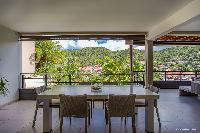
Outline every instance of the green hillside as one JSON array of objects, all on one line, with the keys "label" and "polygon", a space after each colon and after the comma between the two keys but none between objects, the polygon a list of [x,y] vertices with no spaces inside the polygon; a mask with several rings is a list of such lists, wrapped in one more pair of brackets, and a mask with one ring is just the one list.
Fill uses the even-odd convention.
[{"label": "green hillside", "polygon": [[[166,49],[159,51],[154,52],[154,68],[155,70],[159,70],[158,64],[159,65],[165,65],[167,69],[174,70],[195,71],[199,71],[200,69],[200,46],[177,46],[175,47]],[[164,70],[164,68],[160,69],[163,70]]]},{"label": "green hillside", "polygon": [[[36,52],[35,57],[36,69],[36,73],[44,73],[46,72],[50,74],[59,81],[66,80],[69,74],[74,75],[73,80],[79,81],[86,80],[84,76],[80,76],[80,74],[89,74],[94,76],[89,79],[100,80],[98,75],[101,73],[106,74],[129,74],[130,70],[130,65],[129,53],[130,53],[129,49],[116,51],[112,51],[103,47],[89,47],[78,50],[67,50],[63,48],[57,42],[47,41],[36,41]],[[174,47],[165,49],[158,51],[154,51],[154,70],[163,71],[167,70],[182,71],[180,70],[189,71],[196,71],[200,70],[200,46],[178,46]],[[133,51],[134,56],[134,60],[133,71],[140,71],[144,70],[144,51],[135,49]],[[119,80],[128,81],[130,77],[126,76],[120,78],[114,76],[106,77],[102,77],[108,81]],[[96,67],[98,70],[93,70],[93,67]],[[89,72],[87,68],[89,65],[90,67]],[[160,78],[160,75],[154,76]]]}]

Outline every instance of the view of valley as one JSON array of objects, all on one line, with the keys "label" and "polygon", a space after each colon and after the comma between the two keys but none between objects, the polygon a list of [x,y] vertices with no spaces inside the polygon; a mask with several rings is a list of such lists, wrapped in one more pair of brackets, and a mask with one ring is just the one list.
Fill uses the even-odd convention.
[{"label": "view of valley", "polygon": [[[130,80],[130,57],[129,55],[130,51],[128,47],[128,49],[112,51],[104,47],[86,47],[78,49],[66,49],[61,45],[57,42],[49,41],[37,41],[36,44],[36,73],[48,73],[57,81],[64,81],[69,80],[69,75],[71,75],[72,80],[76,82],[124,82]],[[156,46],[153,56],[154,60],[154,71],[186,71],[181,73],[185,76],[181,77],[186,80],[191,79],[194,75],[194,71],[200,71],[200,46],[161,46],[163,47]],[[133,71],[144,71],[144,50],[135,49],[133,50],[134,60]],[[177,75],[181,72],[167,72],[167,80],[178,80],[179,76]],[[163,72],[154,73],[154,80],[164,80]],[[142,80],[143,76],[142,72],[138,72],[135,80]],[[102,75],[107,74],[104,76]]]}]

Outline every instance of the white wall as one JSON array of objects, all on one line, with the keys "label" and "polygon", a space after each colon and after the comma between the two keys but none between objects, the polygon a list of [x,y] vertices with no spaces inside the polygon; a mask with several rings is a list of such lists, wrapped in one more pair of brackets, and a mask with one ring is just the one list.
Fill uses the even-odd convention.
[{"label": "white wall", "polygon": [[35,71],[35,64],[33,61],[32,63],[30,57],[34,60],[34,56],[31,56],[31,55],[35,53],[35,42],[33,41],[22,41],[22,47],[21,45],[22,51],[22,73],[34,73]]},{"label": "white wall", "polygon": [[9,82],[7,86],[9,90],[9,91],[8,95],[4,97],[5,96],[0,95],[0,106],[11,102],[17,100],[19,96],[18,92],[19,84],[19,75],[21,71],[21,56],[20,52],[21,50],[20,43],[22,43],[18,41],[19,37],[17,33],[8,29],[4,28],[5,27],[0,27],[0,74],[6,77],[6,78]]}]

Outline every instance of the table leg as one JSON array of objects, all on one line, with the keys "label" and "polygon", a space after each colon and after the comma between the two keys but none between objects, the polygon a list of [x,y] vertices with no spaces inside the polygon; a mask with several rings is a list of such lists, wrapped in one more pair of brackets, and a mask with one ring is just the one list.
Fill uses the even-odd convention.
[{"label": "table leg", "polygon": [[43,132],[47,133],[51,132],[52,128],[52,107],[51,109],[50,104],[51,100],[46,99],[42,102],[44,103],[43,108]]},{"label": "table leg", "polygon": [[145,107],[145,128],[148,133],[153,133],[154,131],[154,100],[152,99],[148,99],[146,100],[147,104],[147,107]]}]

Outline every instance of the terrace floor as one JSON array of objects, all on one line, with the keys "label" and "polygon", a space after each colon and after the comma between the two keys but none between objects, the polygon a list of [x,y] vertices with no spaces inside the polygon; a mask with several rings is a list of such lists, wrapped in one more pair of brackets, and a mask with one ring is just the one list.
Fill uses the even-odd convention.
[{"label": "terrace floor", "polygon": [[[156,114],[155,117],[155,132],[168,133],[185,133],[183,132],[195,133],[200,132],[200,97],[183,97],[178,95],[178,90],[165,90],[160,90],[160,98],[158,103],[162,125],[161,129],[158,128],[158,124]],[[19,101],[12,104],[6,106],[0,109],[0,133],[17,133],[15,132],[22,133],[42,133],[42,109],[39,109],[35,128],[32,128],[31,126],[34,113],[35,101],[27,101]],[[101,103],[97,103],[93,112],[93,117],[91,121],[91,126],[87,128],[89,133],[101,133],[108,132],[108,128],[105,123],[104,116],[104,111]],[[70,132],[77,133],[84,132],[84,120],[76,118],[72,119],[72,125],[70,129],[69,124],[69,120],[66,118],[64,121],[63,132]],[[124,123],[122,123],[120,118],[116,118],[112,120],[112,133],[127,133],[131,132],[131,123],[128,119],[128,123],[124,129]],[[138,108],[138,114],[136,117],[137,129],[137,133],[145,133],[144,124],[144,108]],[[59,132],[59,128],[58,109],[53,109],[53,132]]]}]

